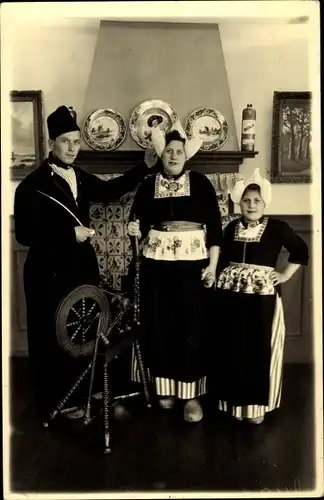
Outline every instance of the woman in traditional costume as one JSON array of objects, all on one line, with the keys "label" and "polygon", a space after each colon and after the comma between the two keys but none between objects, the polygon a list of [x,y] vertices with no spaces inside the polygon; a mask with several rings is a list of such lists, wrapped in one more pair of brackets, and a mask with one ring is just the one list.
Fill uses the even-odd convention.
[{"label": "woman in traditional costume", "polygon": [[[142,245],[141,278],[141,322],[144,334],[141,344],[145,364],[162,408],[170,410],[178,399],[184,400],[184,420],[198,423],[203,417],[203,412],[198,398],[206,393],[206,371],[208,328],[208,317],[222,236],[220,213],[216,194],[212,185],[205,175],[188,169],[185,162],[200,149],[201,142],[198,138],[189,140],[178,122],[167,135],[157,127],[152,129],[152,142],[161,162],[160,171],[144,180],[137,191],[131,213],[131,221],[135,217],[137,222],[129,222],[128,231],[130,236],[138,236]],[[133,369],[133,379],[137,380],[135,363]]]},{"label": "woman in traditional costume", "polygon": [[[231,193],[232,202],[240,204],[242,217],[229,223],[225,229],[221,260],[226,262],[217,279],[216,291],[217,305],[222,316],[224,324],[223,333],[216,336],[213,352],[216,356],[210,366],[210,381],[218,400],[219,409],[229,413],[237,419],[259,424],[264,420],[265,414],[279,407],[281,398],[285,327],[280,285],[289,280],[301,265],[308,265],[308,249],[306,244],[292,229],[287,223],[264,215],[265,206],[269,204],[271,197],[271,184],[259,174],[258,168],[248,182],[240,181],[236,183]],[[284,272],[279,272],[275,270],[278,257],[283,247],[290,253]]]}]

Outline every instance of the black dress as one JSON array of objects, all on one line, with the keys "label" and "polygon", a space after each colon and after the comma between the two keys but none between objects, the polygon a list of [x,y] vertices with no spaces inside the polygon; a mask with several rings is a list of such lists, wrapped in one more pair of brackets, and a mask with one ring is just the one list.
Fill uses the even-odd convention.
[{"label": "black dress", "polygon": [[219,335],[212,337],[214,344],[211,348],[210,371],[210,383],[219,402],[219,409],[231,412],[233,416],[253,418],[262,416],[280,405],[285,327],[280,289],[272,285],[270,275],[276,265],[282,247],[286,248],[290,254],[287,262],[306,265],[308,261],[308,249],[305,243],[285,222],[269,217],[265,217],[248,226],[240,219],[230,222],[225,229],[221,260],[223,267],[218,278],[215,299],[224,327]]},{"label": "black dress", "polygon": [[[206,393],[206,356],[208,333],[208,323],[212,294],[211,289],[206,289],[201,278],[202,270],[209,264],[208,249],[212,246],[220,246],[222,238],[221,220],[216,193],[209,180],[201,173],[187,171],[169,180],[162,172],[144,180],[136,195],[132,209],[131,218],[135,217],[140,220],[143,249],[141,264],[141,319],[144,335],[142,343],[143,357],[158,396],[176,396],[183,399],[190,399]],[[176,224],[168,233],[162,226],[165,221]],[[133,357],[133,379],[138,380],[136,361]],[[190,229],[182,231],[187,222]]]},{"label": "black dress", "polygon": [[89,360],[82,358],[73,358],[64,353],[58,346],[54,322],[56,310],[61,300],[71,291],[82,284],[99,285],[100,278],[96,255],[90,241],[77,244],[74,228],[78,223],[67,211],[55,202],[36,191],[42,191],[58,200],[74,213],[84,226],[90,227],[89,211],[90,203],[97,201],[108,203],[118,198],[126,192],[134,190],[138,183],[150,172],[144,164],[130,170],[120,177],[106,182],[75,167],[78,198],[74,199],[70,186],[65,180],[54,172],[50,165],[53,161],[53,156],[23,180],[16,189],[14,212],[16,240],[29,248],[24,268],[24,283],[27,311],[28,350],[35,382],[37,399],[42,417],[46,416],[61,399]]}]

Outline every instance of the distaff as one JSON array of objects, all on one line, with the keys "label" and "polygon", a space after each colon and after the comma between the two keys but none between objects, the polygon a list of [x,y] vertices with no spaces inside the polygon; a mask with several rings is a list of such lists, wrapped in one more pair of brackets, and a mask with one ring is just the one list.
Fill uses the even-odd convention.
[{"label": "distaff", "polygon": [[[134,252],[135,268],[134,291],[134,321],[135,325],[140,326],[140,256],[138,236],[137,234],[133,234],[134,240]],[[135,223],[136,221],[136,215],[134,214]]]}]

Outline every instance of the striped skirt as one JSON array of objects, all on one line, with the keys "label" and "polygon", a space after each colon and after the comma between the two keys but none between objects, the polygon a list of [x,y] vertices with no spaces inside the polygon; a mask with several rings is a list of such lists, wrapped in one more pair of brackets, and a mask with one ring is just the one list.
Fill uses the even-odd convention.
[{"label": "striped skirt", "polygon": [[[207,377],[203,375],[199,380],[192,382],[184,382],[175,380],[170,378],[158,377],[152,377],[148,368],[147,370],[147,374],[149,381],[152,385],[156,394],[161,397],[169,397],[173,396],[185,400],[194,399],[202,395],[206,394],[206,385]],[[142,382],[137,360],[135,353],[135,349],[133,347],[132,351],[131,380],[138,383]]]},{"label": "striped skirt", "polygon": [[285,335],[285,326],[282,300],[277,294],[272,327],[271,342],[271,350],[270,371],[269,375],[270,379],[269,384],[269,397],[267,405],[260,405],[256,404],[237,406],[232,405],[223,400],[220,400],[218,406],[219,410],[229,412],[234,418],[253,418],[262,417],[268,412],[272,411],[280,406],[282,387],[283,359]]}]

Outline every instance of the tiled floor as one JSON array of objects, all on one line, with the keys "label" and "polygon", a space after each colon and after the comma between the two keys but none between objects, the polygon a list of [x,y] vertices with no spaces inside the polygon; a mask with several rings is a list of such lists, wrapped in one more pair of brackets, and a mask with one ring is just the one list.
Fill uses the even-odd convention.
[{"label": "tiled floor", "polygon": [[255,427],[231,421],[215,411],[211,402],[204,401],[205,417],[200,424],[189,424],[182,421],[181,411],[164,412],[155,408],[145,409],[140,400],[131,402],[129,419],[114,422],[113,451],[111,455],[104,455],[92,445],[101,442],[102,432],[99,420],[81,434],[74,435],[54,429],[46,430],[39,425],[35,415],[26,359],[12,361],[12,416],[13,434],[11,444],[12,463],[11,468],[12,490],[23,492],[93,492],[132,491],[136,490],[159,491],[179,490],[184,491],[246,491],[310,489],[314,480],[313,448],[314,432],[312,402],[312,367],[301,365],[289,365],[285,367],[282,408],[268,417],[263,425]]}]

